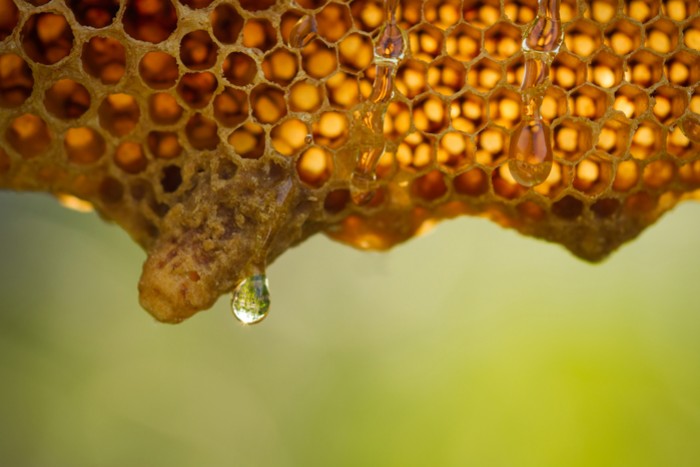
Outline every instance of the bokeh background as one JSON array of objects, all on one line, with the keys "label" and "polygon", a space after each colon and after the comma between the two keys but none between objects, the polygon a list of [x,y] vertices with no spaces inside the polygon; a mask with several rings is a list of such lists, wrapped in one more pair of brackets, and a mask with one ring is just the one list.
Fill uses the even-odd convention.
[{"label": "bokeh background", "polygon": [[481,219],[463,218],[443,223],[430,234],[383,254],[360,253],[319,236],[288,252],[268,269],[274,301],[269,318],[259,325],[245,329],[233,319],[223,298],[213,309],[177,326],[157,324],[138,306],[136,286],[144,254],[118,227],[103,222],[94,214],[80,214],[61,208],[50,196],[3,193],[0,197],[0,463],[4,466],[506,466],[510,467],[579,466],[699,466],[700,458],[700,204],[684,204],[600,265],[584,264],[559,247],[523,237]]}]

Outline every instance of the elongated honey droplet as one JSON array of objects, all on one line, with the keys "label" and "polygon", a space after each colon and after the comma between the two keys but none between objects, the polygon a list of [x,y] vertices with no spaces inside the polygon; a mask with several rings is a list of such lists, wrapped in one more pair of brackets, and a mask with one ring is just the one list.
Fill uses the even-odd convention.
[{"label": "elongated honey droplet", "polygon": [[549,175],[552,169],[553,153],[551,145],[550,129],[541,119],[528,117],[519,124],[511,135],[508,165],[512,176],[519,184],[529,187],[543,183]]},{"label": "elongated honey droplet", "polygon": [[525,35],[522,46],[525,51],[535,51],[551,53],[556,53],[560,48],[563,37],[560,16],[560,0],[539,0],[539,6],[538,13]]},{"label": "elongated honey droplet", "polygon": [[270,297],[268,280],[266,274],[255,274],[246,278],[240,283],[232,294],[231,305],[231,309],[235,317],[242,323],[248,325],[257,323],[263,320],[268,314],[271,302]]},{"label": "elongated honey droplet", "polygon": [[309,44],[317,35],[317,24],[315,18],[310,15],[305,15],[298,20],[291,29],[289,42],[292,47],[298,48],[302,48]]},{"label": "elongated honey droplet", "polygon": [[396,15],[399,0],[385,0],[387,21],[380,35],[375,44],[374,52],[375,74],[372,91],[361,112],[361,121],[358,133],[358,138],[360,149],[355,168],[350,180],[350,187],[351,197],[354,203],[360,205],[368,203],[373,197],[376,178],[376,167],[379,160],[385,152],[385,142],[383,132],[384,118],[388,104],[392,96],[397,63],[403,58],[405,49],[405,42],[401,29],[397,24]]}]

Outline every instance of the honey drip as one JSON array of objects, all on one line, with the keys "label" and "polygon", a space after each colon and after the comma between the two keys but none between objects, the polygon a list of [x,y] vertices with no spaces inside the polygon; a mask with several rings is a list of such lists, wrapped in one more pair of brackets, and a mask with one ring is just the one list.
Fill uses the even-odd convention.
[{"label": "honey drip", "polygon": [[292,47],[298,48],[302,48],[309,44],[317,35],[317,24],[315,18],[311,15],[305,15],[298,20],[291,29],[289,42]]},{"label": "honey drip", "polygon": [[387,20],[383,29],[376,42],[374,50],[375,76],[372,91],[369,97],[362,105],[358,113],[357,138],[359,149],[356,165],[350,179],[350,188],[352,201],[359,205],[365,204],[370,201],[374,193],[374,187],[376,180],[376,165],[384,153],[386,145],[383,133],[384,119],[389,102],[392,96],[396,70],[399,60],[404,56],[405,41],[401,30],[397,23],[397,14],[398,0],[385,0],[385,5]]},{"label": "honey drip", "polygon": [[522,44],[525,59],[523,76],[520,88],[522,103],[522,120],[513,132],[510,140],[508,164],[512,176],[522,186],[530,187],[543,183],[551,173],[553,158],[550,127],[543,121],[540,111],[544,93],[549,82],[549,73],[550,65],[562,42],[562,33],[559,10],[560,0],[540,0],[538,14],[526,33]]}]

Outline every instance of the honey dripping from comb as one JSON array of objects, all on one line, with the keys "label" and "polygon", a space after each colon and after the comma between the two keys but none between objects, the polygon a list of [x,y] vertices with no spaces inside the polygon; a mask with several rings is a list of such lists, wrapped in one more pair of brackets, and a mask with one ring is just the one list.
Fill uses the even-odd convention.
[{"label": "honey dripping from comb", "polygon": [[562,31],[560,21],[560,0],[539,0],[537,16],[526,32],[522,42],[525,59],[524,72],[520,89],[522,105],[522,119],[511,135],[508,157],[508,167],[513,178],[522,186],[529,187],[543,183],[548,177],[552,169],[553,153],[550,128],[543,120],[540,110],[544,93],[549,82],[550,65],[562,42]]},{"label": "honey dripping from comb", "polygon": [[354,170],[350,179],[350,186],[351,196],[354,203],[360,205],[368,203],[372,198],[374,185],[376,181],[376,166],[385,151],[386,144],[383,132],[385,114],[392,95],[397,64],[404,55],[405,41],[401,30],[397,23],[397,14],[398,0],[385,0],[386,23],[377,40],[374,49],[375,76],[371,94],[358,113],[360,118],[356,123],[359,152]]}]

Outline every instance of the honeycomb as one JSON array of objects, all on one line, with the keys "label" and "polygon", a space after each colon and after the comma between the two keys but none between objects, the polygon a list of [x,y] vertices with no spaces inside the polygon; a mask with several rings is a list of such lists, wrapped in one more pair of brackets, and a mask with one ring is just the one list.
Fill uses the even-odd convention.
[{"label": "honeycomb", "polygon": [[522,233],[562,244],[580,258],[598,262],[682,200],[700,197],[700,17],[698,0],[323,0],[0,0],[0,188],[51,192],[69,207],[94,209],[126,230],[148,253],[139,287],[141,304],[161,322],[178,322],[206,308],[290,247],[319,232],[360,249],[386,249],[422,233],[437,221],[461,215],[483,216]]}]

